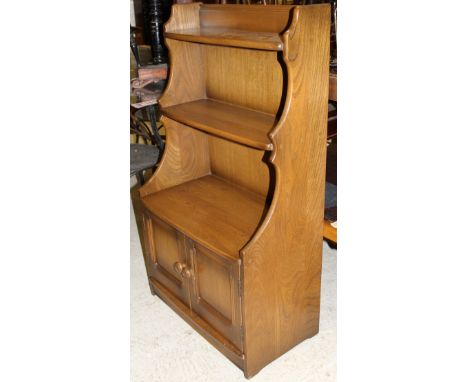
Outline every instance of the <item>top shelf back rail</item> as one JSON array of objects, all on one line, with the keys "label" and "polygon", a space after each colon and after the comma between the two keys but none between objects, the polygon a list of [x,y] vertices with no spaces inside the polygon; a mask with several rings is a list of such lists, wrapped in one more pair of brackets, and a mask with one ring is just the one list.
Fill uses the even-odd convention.
[{"label": "top shelf back rail", "polygon": [[266,13],[263,5],[224,5],[223,7],[194,3],[192,8],[184,8],[185,14],[181,13],[171,15],[171,19],[165,26],[165,38],[191,42],[272,51],[283,51],[283,43],[281,35],[287,28],[290,22],[292,5],[278,6]]}]

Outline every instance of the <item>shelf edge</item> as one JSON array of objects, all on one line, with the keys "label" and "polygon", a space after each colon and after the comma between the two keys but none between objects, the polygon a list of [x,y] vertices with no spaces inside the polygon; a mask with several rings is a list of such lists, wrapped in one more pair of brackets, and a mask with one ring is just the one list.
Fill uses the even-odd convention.
[{"label": "shelf edge", "polygon": [[171,39],[182,41],[212,45],[230,47],[234,47],[248,49],[252,49],[268,51],[283,51],[283,43],[280,41],[276,43],[272,42],[262,42],[253,40],[249,40],[230,38],[220,37],[202,36],[180,33],[181,31],[177,32],[165,32],[165,37]]},{"label": "shelf edge", "polygon": [[163,116],[170,119],[187,126],[207,133],[214,136],[218,137],[240,144],[257,149],[267,151],[272,151],[274,147],[272,142],[267,143],[255,142],[250,141],[252,140],[245,139],[240,136],[236,135],[199,123],[194,123],[187,118],[185,118],[181,115],[167,111],[167,108],[161,108],[161,112]]}]

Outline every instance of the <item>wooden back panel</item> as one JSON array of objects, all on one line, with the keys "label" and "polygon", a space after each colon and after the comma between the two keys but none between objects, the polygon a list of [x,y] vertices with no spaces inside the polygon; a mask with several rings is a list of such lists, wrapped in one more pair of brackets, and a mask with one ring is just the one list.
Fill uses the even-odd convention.
[{"label": "wooden back panel", "polygon": [[275,32],[279,33],[285,30],[289,24],[291,5],[278,5],[273,7],[269,7],[267,12],[264,5],[226,5],[221,6],[217,5],[202,5],[200,9],[200,25],[204,27],[216,27],[256,31],[257,32]]},{"label": "wooden back panel", "polygon": [[283,91],[283,71],[276,52],[207,45],[203,46],[205,62],[206,90],[207,97],[272,114],[277,114]]},{"label": "wooden back panel", "polygon": [[268,160],[270,153],[240,145],[217,137],[210,136],[208,139],[209,145],[209,154],[211,165],[211,172],[231,182],[264,196],[267,196],[270,190],[274,188],[269,186],[274,178],[274,174]]}]

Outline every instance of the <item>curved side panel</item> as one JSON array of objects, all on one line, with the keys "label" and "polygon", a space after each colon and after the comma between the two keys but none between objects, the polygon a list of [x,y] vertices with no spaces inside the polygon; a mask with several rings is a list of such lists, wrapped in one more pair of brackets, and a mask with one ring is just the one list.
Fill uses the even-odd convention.
[{"label": "curved side panel", "polygon": [[140,190],[140,196],[143,197],[155,192],[210,174],[210,165],[208,139],[206,135],[194,129],[192,129],[170,119],[163,117],[162,120],[165,126],[167,139],[164,153],[158,168],[151,178]]},{"label": "curved side panel", "polygon": [[[165,90],[159,101],[162,107],[168,107],[180,103],[188,102],[199,99],[206,98],[206,91],[203,52],[203,46],[199,44],[195,44],[166,38],[165,42],[169,52],[170,71],[167,85]],[[173,4],[171,16],[164,28],[165,32],[189,28],[194,28],[199,26],[199,15],[200,3],[195,3],[191,4]]]},{"label": "curved side panel", "polygon": [[[140,196],[143,197],[153,193],[211,173],[210,168],[208,141],[206,135],[163,116],[162,121],[166,130],[166,144],[162,159],[157,170],[150,179],[140,190]],[[206,98],[203,47],[199,44],[195,44],[166,38],[166,45],[169,51],[170,69],[168,83],[159,103],[162,108],[195,100]],[[171,17],[165,25],[165,31],[175,30],[194,27],[199,25],[199,14],[200,2],[191,4],[177,4],[172,7]]]},{"label": "curved side panel", "polygon": [[276,177],[275,191],[270,209],[263,223],[251,240],[241,252],[243,260],[245,343],[246,366],[244,371],[247,377],[251,377],[267,364],[303,340],[312,336],[318,332],[320,304],[320,290],[325,172],[328,86],[330,11],[328,5],[294,7],[291,26],[283,35],[284,50],[283,57],[287,70],[287,93],[282,116],[270,135],[275,147],[270,160],[275,169]]},{"label": "curved side panel", "polygon": [[169,52],[169,56],[170,66],[168,82],[165,90],[159,101],[162,108],[178,104],[206,98],[205,72],[204,69],[205,65],[203,55],[203,45],[170,39],[166,39],[165,42]]},{"label": "curved side panel", "polygon": [[164,26],[164,32],[172,32],[176,30],[196,28],[200,26],[200,19],[199,15],[201,3],[196,1],[195,3],[181,4],[173,4],[170,17]]}]

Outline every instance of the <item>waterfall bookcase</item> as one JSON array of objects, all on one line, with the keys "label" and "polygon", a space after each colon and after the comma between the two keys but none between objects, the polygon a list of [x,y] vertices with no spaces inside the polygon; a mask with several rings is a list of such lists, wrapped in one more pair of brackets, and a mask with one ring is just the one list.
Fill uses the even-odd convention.
[{"label": "waterfall bookcase", "polygon": [[325,4],[305,6],[209,5],[191,3],[173,5],[171,17],[165,26],[165,37],[170,59],[170,73],[167,87],[160,101],[167,139],[164,155],[156,172],[139,191],[143,206],[145,261],[151,290],[250,378],[271,362],[304,340],[319,333],[320,298],[329,69],[330,7]]}]

